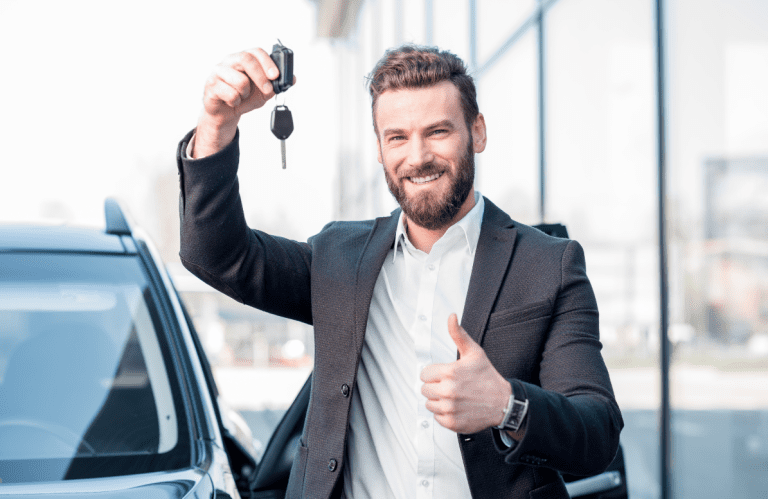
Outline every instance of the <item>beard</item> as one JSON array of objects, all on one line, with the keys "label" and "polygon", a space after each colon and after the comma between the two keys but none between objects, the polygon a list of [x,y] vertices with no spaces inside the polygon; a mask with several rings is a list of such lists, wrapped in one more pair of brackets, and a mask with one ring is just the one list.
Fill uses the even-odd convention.
[{"label": "beard", "polygon": [[385,164],[384,169],[385,176],[389,190],[402,209],[408,220],[428,230],[439,230],[448,226],[459,211],[473,187],[475,170],[473,144],[471,136],[464,156],[459,160],[456,171],[445,170],[442,174],[449,179],[448,191],[444,194],[430,191],[422,192],[409,197],[405,191],[404,185],[408,177],[427,177],[441,171],[433,162],[423,164],[393,178],[388,171]]}]

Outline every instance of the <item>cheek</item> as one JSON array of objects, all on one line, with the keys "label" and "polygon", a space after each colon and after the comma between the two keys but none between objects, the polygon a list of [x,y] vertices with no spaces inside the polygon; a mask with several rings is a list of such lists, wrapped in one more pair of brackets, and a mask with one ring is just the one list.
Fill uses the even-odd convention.
[{"label": "cheek", "polygon": [[399,151],[395,150],[385,151],[380,154],[382,161],[380,161],[384,166],[384,167],[391,175],[395,174],[402,164],[405,158],[403,154]]},{"label": "cheek", "polygon": [[468,143],[460,140],[452,141],[445,141],[435,145],[433,152],[439,158],[452,163],[457,164],[465,155]]}]

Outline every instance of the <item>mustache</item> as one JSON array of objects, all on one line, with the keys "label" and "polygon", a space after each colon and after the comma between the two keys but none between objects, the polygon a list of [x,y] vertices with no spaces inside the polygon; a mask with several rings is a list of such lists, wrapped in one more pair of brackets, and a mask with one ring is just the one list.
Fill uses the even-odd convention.
[{"label": "mustache", "polygon": [[397,177],[401,180],[411,177],[424,177],[444,172],[443,168],[439,168],[435,163],[430,162],[425,164],[410,168],[406,171],[402,171],[398,172]]}]

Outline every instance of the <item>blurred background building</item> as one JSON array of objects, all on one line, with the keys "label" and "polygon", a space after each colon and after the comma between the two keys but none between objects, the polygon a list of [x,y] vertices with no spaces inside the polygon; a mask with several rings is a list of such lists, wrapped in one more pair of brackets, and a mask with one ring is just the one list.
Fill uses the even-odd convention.
[{"label": "blurred background building", "polygon": [[[0,59],[5,75],[0,84],[4,99],[0,138],[5,158],[0,194],[2,220],[37,218],[87,224],[100,224],[103,197],[117,193],[155,238],[189,307],[214,365],[221,390],[245,415],[264,442],[311,369],[312,328],[245,308],[192,278],[178,263],[177,176],[173,158],[175,143],[195,124],[206,74],[227,54],[260,44],[268,50],[278,37],[296,52],[297,85],[281,98],[292,109],[297,129],[287,143],[288,169],[279,169],[279,145],[268,131],[268,110],[241,121],[241,186],[247,219],[255,227],[304,241],[331,219],[359,219],[384,215],[395,207],[377,160],[365,77],[386,48],[406,42],[440,46],[464,58],[477,84],[480,108],[488,124],[488,148],[477,157],[476,188],[521,223],[560,222],[585,248],[589,276],[597,294],[605,356],[626,425],[622,435],[631,498],[768,498],[768,3],[764,0],[665,0],[661,6],[662,36],[658,38],[657,0],[288,0],[269,4],[247,0],[114,4],[93,1],[31,2],[0,0]],[[669,369],[663,359],[661,337],[669,340]],[[658,50],[666,57],[660,72]]]}]

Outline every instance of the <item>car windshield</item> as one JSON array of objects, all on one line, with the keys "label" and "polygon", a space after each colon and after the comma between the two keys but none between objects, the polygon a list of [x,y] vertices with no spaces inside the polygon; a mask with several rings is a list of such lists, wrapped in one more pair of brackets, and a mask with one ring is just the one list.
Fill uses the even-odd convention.
[{"label": "car windshield", "polygon": [[181,468],[190,464],[189,433],[165,339],[147,278],[138,257],[119,255],[28,253],[4,253],[0,255],[0,478],[4,483],[57,480],[130,474]]}]

